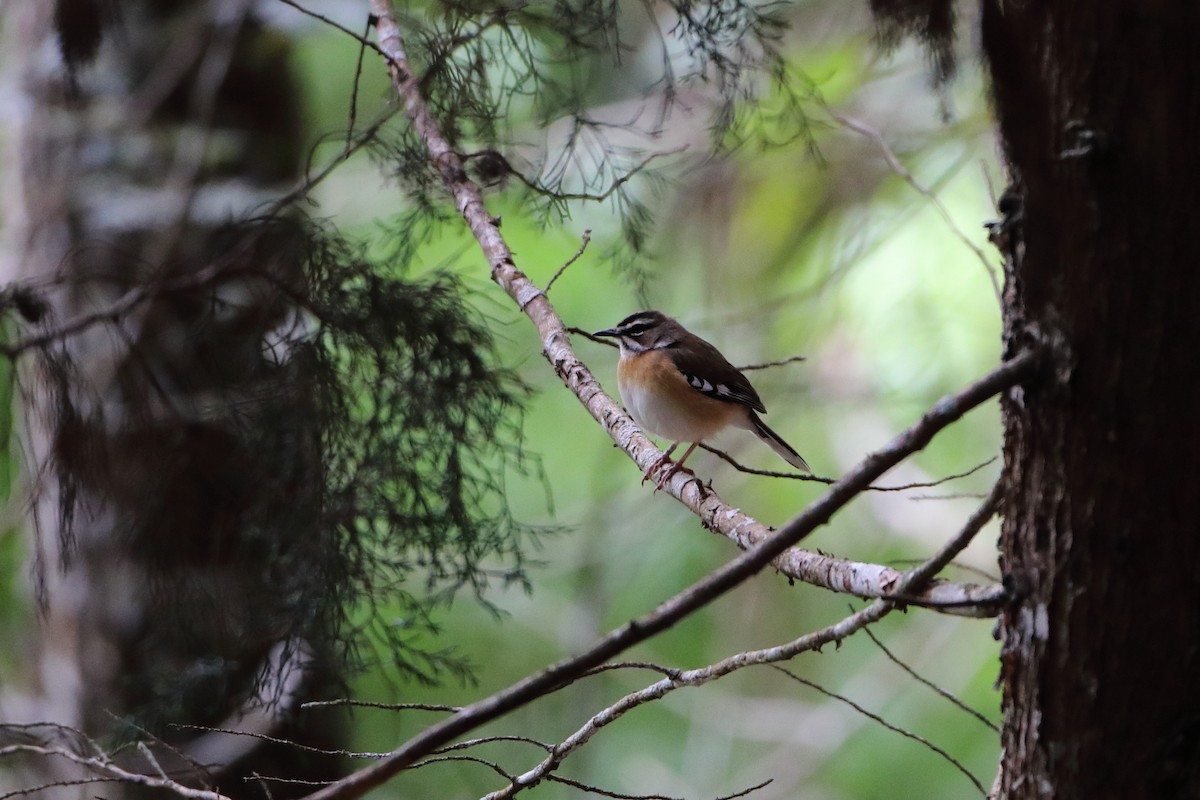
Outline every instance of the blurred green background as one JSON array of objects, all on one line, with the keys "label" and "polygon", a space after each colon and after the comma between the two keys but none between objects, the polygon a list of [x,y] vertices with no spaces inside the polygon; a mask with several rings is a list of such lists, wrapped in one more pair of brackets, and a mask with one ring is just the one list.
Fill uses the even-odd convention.
[{"label": "blurred green background", "polygon": [[[702,109],[677,107],[656,150],[688,149],[662,159],[663,182],[633,180],[630,191],[650,206],[657,222],[635,273],[613,267],[621,222],[610,204],[576,203],[561,224],[499,187],[487,196],[521,268],[541,286],[578,248],[585,229],[594,240],[549,295],[566,324],[595,331],[647,305],[670,313],[741,365],[804,354],[806,361],[749,374],[770,411],[767,421],[823,475],[836,477],[909,424],[940,397],[989,370],[1000,357],[999,306],[988,272],[955,231],[961,231],[997,265],[980,223],[991,218],[1001,179],[982,81],[969,54],[950,86],[932,89],[923,55],[916,47],[881,54],[865,4],[808,1],[789,8],[783,50],[824,101],[809,106],[818,156],[801,140],[767,149],[751,144],[712,160],[702,147],[708,123]],[[498,583],[488,595],[498,614],[462,597],[440,615],[440,646],[453,647],[474,665],[476,682],[429,687],[400,682],[384,668],[358,677],[354,697],[383,702],[467,704],[573,652],[644,612],[735,555],[733,544],[709,534],[673,499],[640,484],[640,474],[560,383],[544,360],[534,330],[496,286],[463,225],[450,224],[420,250],[417,268],[458,271],[500,338],[500,358],[532,386],[523,443],[545,475],[507,475],[508,500],[519,520],[548,528],[531,552],[533,592]],[[919,744],[770,668],[756,667],[632,711],[563,763],[561,774],[617,793],[715,799],[773,779],[755,798],[931,800],[979,795],[958,769]],[[863,635],[802,657],[787,667],[946,750],[988,787],[999,755],[997,734],[908,676]],[[680,668],[700,667],[741,650],[780,644],[837,620],[862,602],[765,573],[625,657]],[[928,489],[866,495],[807,540],[806,546],[854,560],[901,565],[926,556],[954,533],[1000,471],[995,462],[967,478]],[[997,651],[990,622],[912,611],[890,616],[873,631],[906,664],[997,721]],[[589,678],[488,726],[480,735],[521,735],[554,744],[624,694],[656,681],[655,673],[630,669]],[[344,131],[358,46],[342,34],[292,18],[313,134]],[[404,195],[372,159],[357,155],[319,188],[314,213],[388,251],[381,221],[404,213]],[[969,469],[999,454],[999,410],[992,404],[975,411],[881,481],[887,485],[932,480]],[[769,525],[780,525],[822,492],[820,484],[747,476],[702,451],[688,462],[730,503]],[[378,798],[480,797],[506,782],[483,764],[449,761],[410,770],[370,796]],[[356,751],[385,752],[439,716],[435,712],[358,709],[349,717]],[[30,615],[17,585],[23,570],[16,536],[0,537],[0,617],[16,643]],[[646,102],[638,92],[639,42],[620,69],[597,77],[597,93],[615,116]],[[954,225],[890,167],[876,142],[836,122],[839,114],[876,128],[909,171],[945,205]],[[542,164],[554,141],[536,119],[513,119],[516,167]],[[496,742],[463,751],[521,774],[545,755],[530,743]],[[392,100],[385,74],[368,52],[359,97],[359,119],[368,119]],[[716,441],[747,466],[778,470],[787,466],[744,431]],[[616,351],[576,337],[576,350],[614,395]],[[987,528],[958,562],[995,576],[995,528]],[[548,782],[526,793],[535,798],[582,797],[581,790]],[[314,145],[312,164],[325,164],[343,145],[336,134]],[[771,125],[768,105],[743,110]],[[951,576],[984,581],[965,568]]]}]

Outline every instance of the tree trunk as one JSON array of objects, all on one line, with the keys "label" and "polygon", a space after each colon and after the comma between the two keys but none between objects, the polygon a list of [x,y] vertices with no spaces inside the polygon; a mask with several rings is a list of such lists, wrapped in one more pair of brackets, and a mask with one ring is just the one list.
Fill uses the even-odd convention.
[{"label": "tree trunk", "polygon": [[1001,546],[1003,571],[1021,596],[1003,618],[1004,758],[1000,782],[1006,798],[1200,798],[1200,542],[1194,510],[1200,495],[1200,381],[1195,350],[1200,339],[1200,239],[1193,230],[1199,209],[1197,131],[1200,127],[1200,49],[1195,46],[1200,7],[1193,3],[1118,0],[1021,2],[985,0],[982,30],[1005,151],[1023,207],[1008,207],[1009,270],[1004,309],[1009,348],[1038,340],[1052,346],[1051,361],[1041,379],[1010,395],[1005,402],[1007,490]]},{"label": "tree trunk", "polygon": [[[331,746],[336,732],[328,720],[305,716],[315,736],[292,724],[297,704],[330,689],[319,646],[280,634],[285,578],[270,574],[271,557],[291,547],[290,513],[305,511],[296,490],[315,476],[303,473],[313,431],[286,432],[267,448],[251,437],[254,415],[303,395],[304,375],[297,369],[264,369],[264,343],[287,314],[278,284],[252,277],[199,281],[214,263],[269,265],[272,279],[287,285],[303,268],[303,254],[285,225],[245,234],[228,226],[294,181],[301,156],[296,102],[283,37],[257,22],[251,1],[60,2],[59,28],[102,23],[109,27],[95,64],[80,64],[73,75],[48,55],[57,51],[53,2],[12,0],[4,18],[6,71],[17,101],[6,116],[18,123],[5,133],[11,155],[5,197],[7,281],[23,280],[46,310],[26,313],[30,335],[120,304],[147,285],[161,288],[142,301],[19,356],[27,424],[22,441],[34,505],[30,545],[41,616],[23,693],[8,685],[0,701],[0,719],[7,723],[47,721],[85,732],[109,747],[149,733],[170,744],[155,756],[193,785],[215,777],[232,796],[263,797],[263,788],[241,780],[252,773],[318,780],[337,776],[335,759],[267,746],[257,739],[179,728],[178,723],[225,727]],[[66,769],[62,759],[45,759],[12,788],[89,777]],[[54,796],[118,796],[115,786],[56,787]],[[170,759],[180,753],[212,768],[208,777]],[[32,733],[62,745],[79,741],[42,727]],[[271,796],[286,797],[307,791],[271,783]],[[156,775],[154,766],[128,758],[124,765]]]}]

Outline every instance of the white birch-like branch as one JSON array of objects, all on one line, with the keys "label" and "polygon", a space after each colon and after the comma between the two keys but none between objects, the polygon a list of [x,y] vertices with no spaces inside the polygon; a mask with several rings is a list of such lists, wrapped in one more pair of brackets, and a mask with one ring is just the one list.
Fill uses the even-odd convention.
[{"label": "white birch-like branch", "polygon": [[[469,177],[460,156],[455,152],[429,112],[407,59],[400,31],[387,0],[369,0],[381,50],[387,59],[392,81],[415,131],[426,144],[430,159],[488,261],[492,277],[536,326],[545,356],[563,382],[643,472],[663,455],[612,397],[608,395],[574,351],[565,325],[546,296],[517,266],[497,221],[487,210],[478,186]],[[902,573],[890,567],[849,561],[796,548],[780,554],[772,565],[791,579],[869,599],[881,597],[893,591]],[[772,529],[726,503],[712,490],[702,490],[699,484],[681,472],[672,477],[665,489],[698,516],[703,526],[748,550],[771,536]],[[926,605],[966,616],[994,616],[1006,593],[1001,587],[934,582],[922,592],[907,599],[911,605]]]},{"label": "white birch-like branch", "polygon": [[[582,652],[461,709],[458,713],[424,729],[387,757],[309,795],[309,800],[342,800],[359,797],[454,738],[550,692],[633,645],[662,631],[757,573],[830,518],[874,480],[904,458],[925,446],[935,434],[972,408],[1030,376],[1039,362],[1039,352],[1027,349],[959,393],[942,399],[929,412],[885,447],[867,457],[779,531],[771,531],[680,474],[668,482],[670,493],[694,511],[705,525],[751,548],[646,614],[613,631]],[[574,353],[564,325],[542,291],[518,269],[493,217],[488,213],[478,190],[427,108],[406,57],[400,31],[387,0],[369,0],[373,19],[394,85],[417,135],[425,142],[430,158],[489,262],[493,279],[503,288],[538,328],[544,354],[562,380],[643,471],[661,454],[608,395]],[[899,579],[890,588],[907,590],[908,583]]]}]

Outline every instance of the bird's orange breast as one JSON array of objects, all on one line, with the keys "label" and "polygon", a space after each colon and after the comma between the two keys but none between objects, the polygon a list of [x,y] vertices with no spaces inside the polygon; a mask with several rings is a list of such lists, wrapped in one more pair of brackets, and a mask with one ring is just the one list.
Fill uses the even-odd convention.
[{"label": "bird's orange breast", "polygon": [[618,366],[618,383],[622,401],[639,426],[648,432],[676,441],[694,442],[706,439],[737,420],[739,414],[745,415],[747,409],[737,404],[714,399],[694,389],[666,354],[656,350],[621,357]]}]

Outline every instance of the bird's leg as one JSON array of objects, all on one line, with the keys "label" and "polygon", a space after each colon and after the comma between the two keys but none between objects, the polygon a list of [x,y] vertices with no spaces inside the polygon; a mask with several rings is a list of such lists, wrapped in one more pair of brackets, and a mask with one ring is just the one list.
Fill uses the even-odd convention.
[{"label": "bird's leg", "polygon": [[[666,469],[657,482],[656,491],[664,488],[667,481],[677,472],[682,471],[695,477],[695,473],[683,466],[686,460],[697,446],[700,442],[698,441],[692,443],[679,460]],[[675,448],[674,444],[668,453]]]},{"label": "bird's leg", "polygon": [[666,463],[670,461],[670,456],[678,446],[680,442],[673,442],[662,455],[645,470],[642,481],[643,484],[656,472],[662,468]]}]

